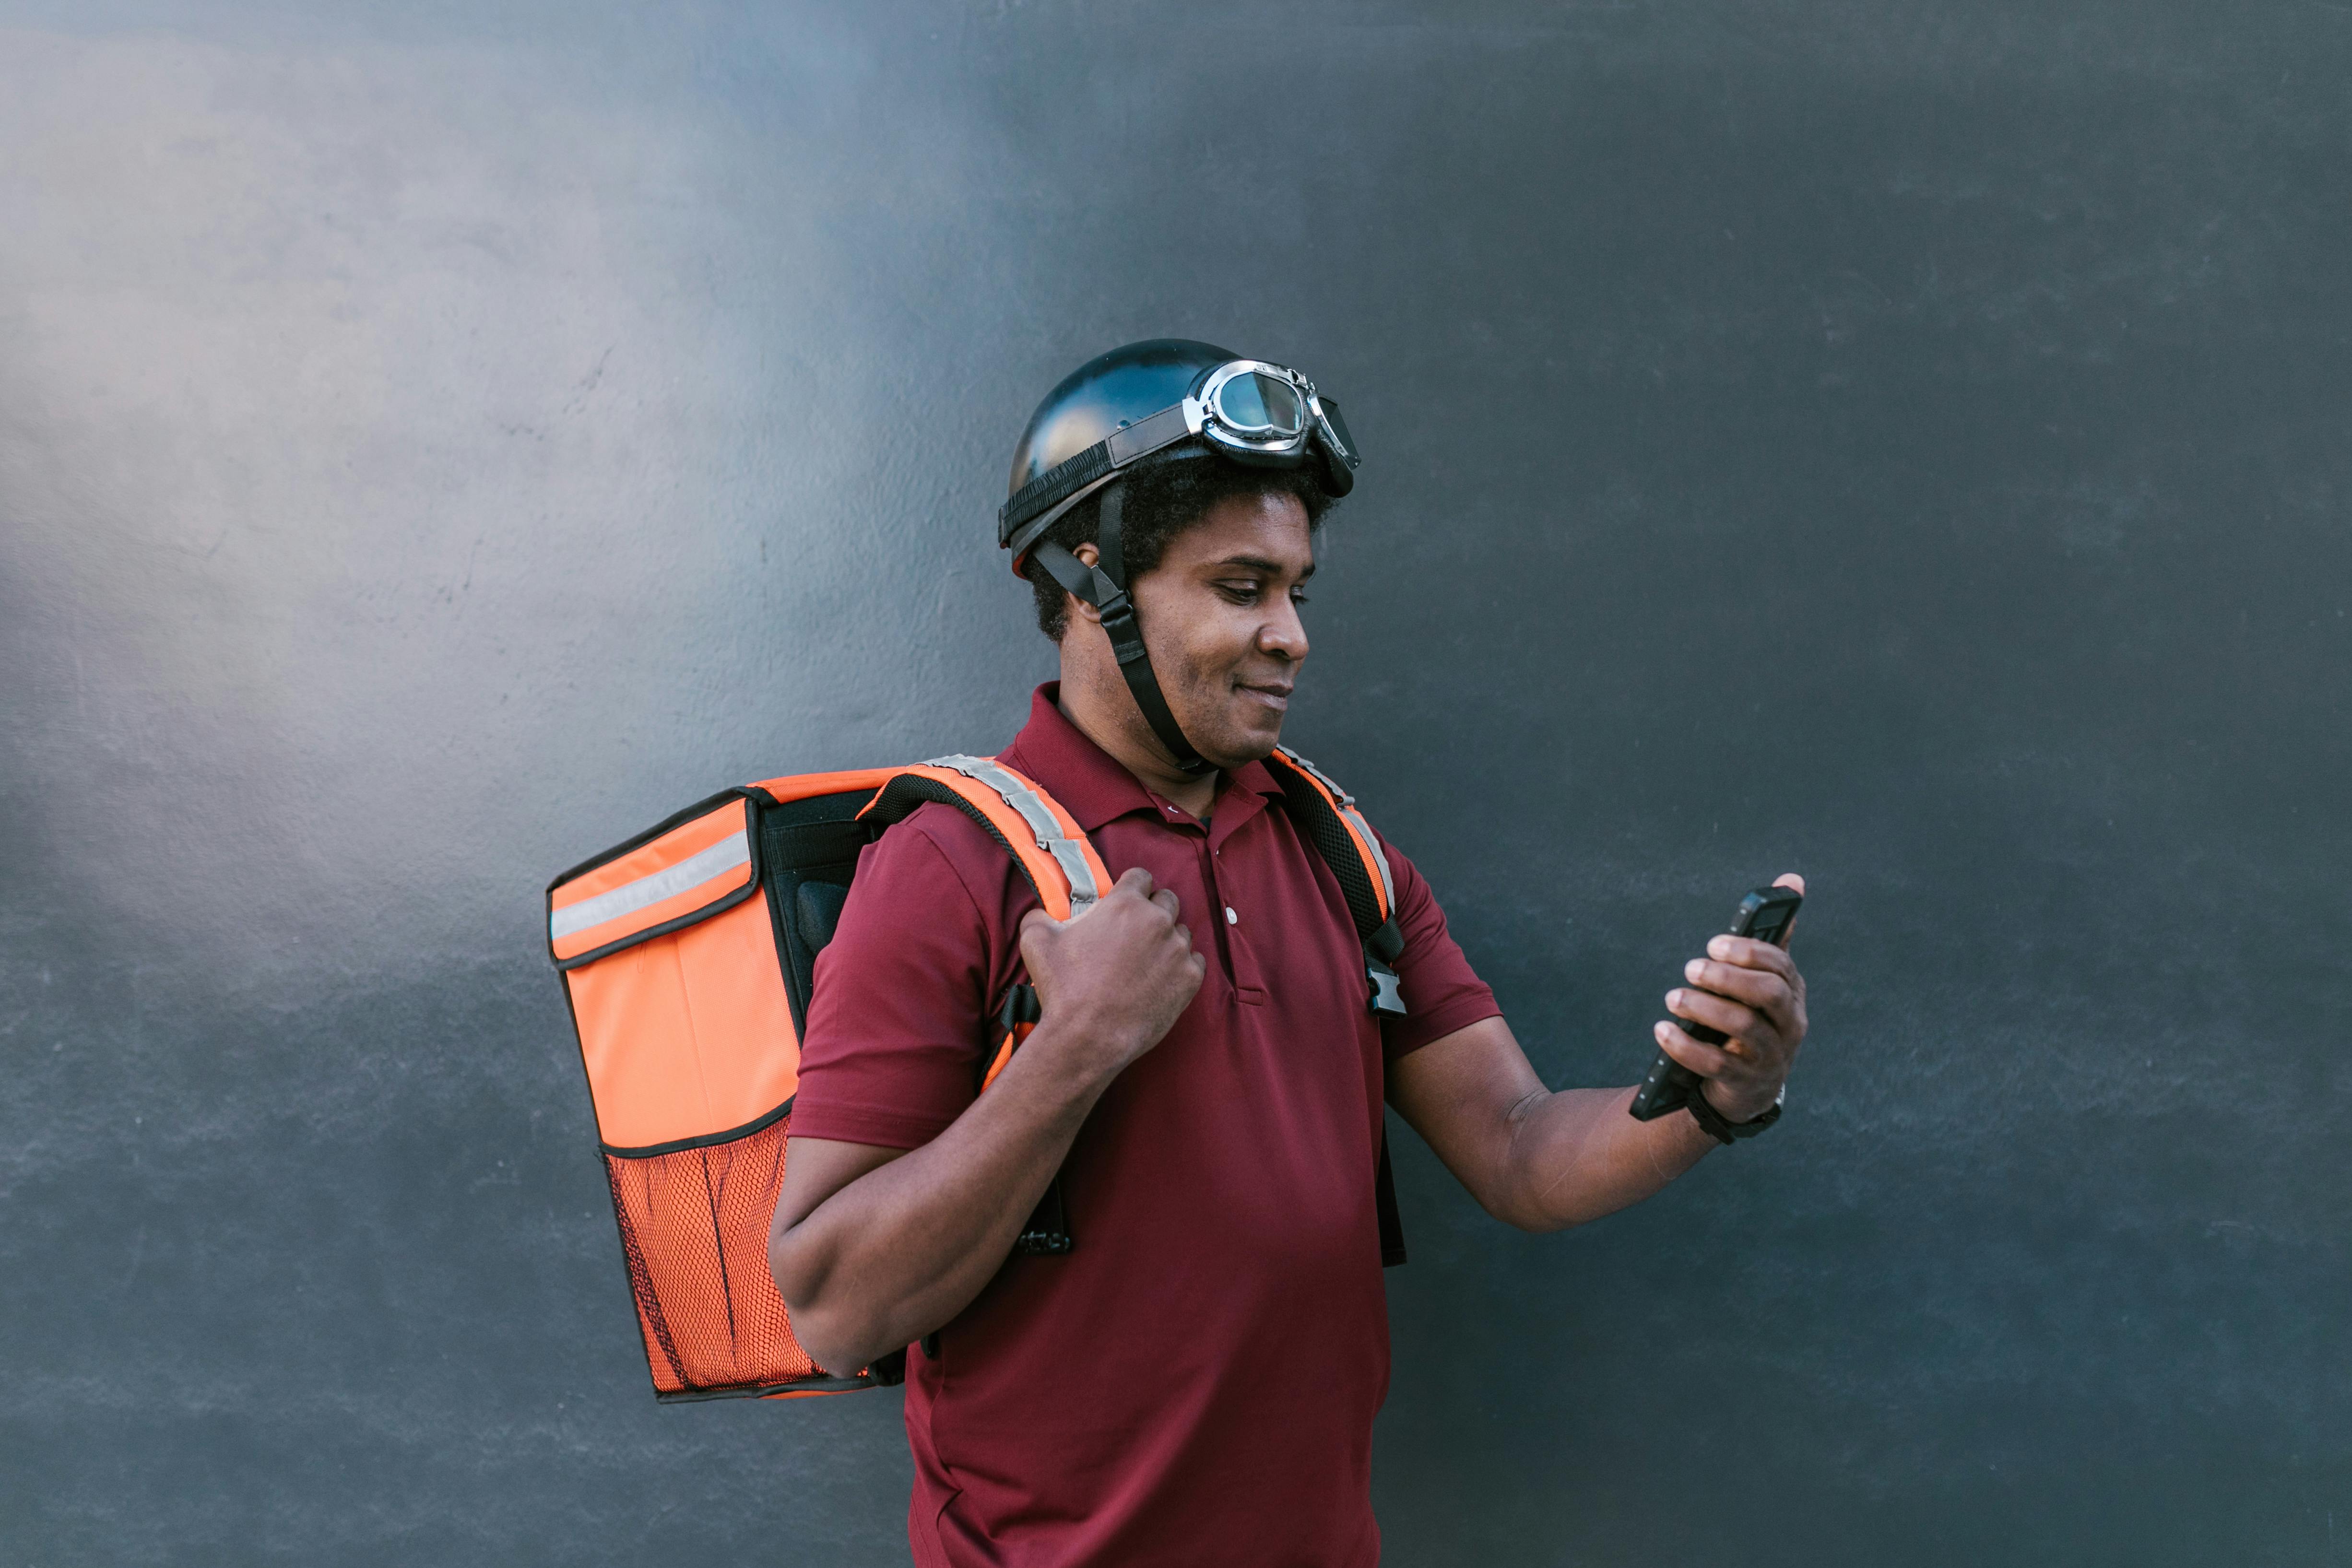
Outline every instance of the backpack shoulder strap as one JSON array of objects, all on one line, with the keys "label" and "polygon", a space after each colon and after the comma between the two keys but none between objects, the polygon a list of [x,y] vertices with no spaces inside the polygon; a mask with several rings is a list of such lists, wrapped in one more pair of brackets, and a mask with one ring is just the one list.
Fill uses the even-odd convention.
[{"label": "backpack shoulder strap", "polygon": [[1114,881],[1087,838],[1065,809],[1034,781],[999,761],[955,754],[894,770],[858,817],[880,829],[897,823],[927,801],[945,804],[968,815],[1009,852],[1034,888],[1046,914],[1065,921],[1083,913],[1109,892]]},{"label": "backpack shoulder strap", "polygon": [[[1384,851],[1350,796],[1314,765],[1286,747],[1279,747],[1265,760],[1282,789],[1287,810],[1339,880],[1364,949],[1371,1011],[1381,1017],[1404,1017],[1407,1011],[1393,965],[1405,946],[1396,923],[1393,882]],[[1384,1124],[1376,1158],[1375,1196],[1383,1267],[1393,1267],[1408,1260]]]},{"label": "backpack shoulder strap", "polygon": [[1292,818],[1325,861],[1339,883],[1358,934],[1365,947],[1371,1010],[1384,1017],[1403,1017],[1407,1011],[1392,965],[1404,950],[1402,935],[1394,921],[1394,890],[1390,868],[1379,841],[1349,795],[1310,762],[1286,747],[1279,747],[1265,760],[1280,787]]},{"label": "backpack shoulder strap", "polygon": [[[1114,880],[1076,820],[1035,781],[993,759],[955,754],[896,770],[860,813],[860,819],[883,829],[903,820],[925,802],[937,802],[964,812],[1006,849],[1034,888],[1045,913],[1056,921],[1076,918],[1110,892]],[[1041,1019],[1034,989],[1023,983],[1013,987],[994,1024],[1002,1037],[978,1083],[982,1093],[990,1087]],[[1024,1256],[1057,1256],[1072,1250],[1061,1176],[1058,1172],[1015,1241],[1014,1250]]]}]

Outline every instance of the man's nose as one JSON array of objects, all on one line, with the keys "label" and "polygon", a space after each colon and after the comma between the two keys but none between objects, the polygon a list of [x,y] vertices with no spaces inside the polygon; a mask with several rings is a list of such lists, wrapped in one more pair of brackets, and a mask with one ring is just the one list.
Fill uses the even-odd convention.
[{"label": "man's nose", "polygon": [[1286,597],[1276,613],[1262,626],[1258,639],[1258,647],[1263,652],[1295,662],[1304,660],[1308,651],[1308,640],[1296,604]]}]

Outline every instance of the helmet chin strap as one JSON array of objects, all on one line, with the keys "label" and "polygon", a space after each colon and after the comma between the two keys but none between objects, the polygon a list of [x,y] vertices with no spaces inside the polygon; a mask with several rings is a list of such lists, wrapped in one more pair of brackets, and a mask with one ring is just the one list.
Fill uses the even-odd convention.
[{"label": "helmet chin strap", "polygon": [[1029,553],[1064,590],[1097,611],[1136,706],[1181,772],[1188,778],[1201,778],[1216,771],[1215,765],[1202,757],[1184,736],[1167,704],[1150,661],[1135,609],[1127,592],[1123,552],[1122,484],[1115,480],[1099,493],[1098,565],[1089,567],[1059,544],[1041,539]]}]

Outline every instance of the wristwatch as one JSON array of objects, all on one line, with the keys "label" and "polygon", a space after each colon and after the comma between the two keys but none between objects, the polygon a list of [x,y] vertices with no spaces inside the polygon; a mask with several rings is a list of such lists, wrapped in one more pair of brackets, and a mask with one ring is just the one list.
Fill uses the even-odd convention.
[{"label": "wristwatch", "polygon": [[1701,1085],[1693,1089],[1685,1103],[1701,1130],[1726,1146],[1736,1141],[1755,1136],[1776,1123],[1781,1116],[1786,1084],[1767,1112],[1748,1121],[1736,1124],[1727,1121],[1706,1098]]}]

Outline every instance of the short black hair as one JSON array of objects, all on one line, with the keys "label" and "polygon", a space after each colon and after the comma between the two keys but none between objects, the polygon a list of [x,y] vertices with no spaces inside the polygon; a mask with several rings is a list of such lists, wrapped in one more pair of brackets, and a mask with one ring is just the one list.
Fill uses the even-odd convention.
[{"label": "short black hair", "polygon": [[[1324,491],[1310,467],[1290,469],[1251,467],[1213,455],[1162,459],[1133,471],[1118,481],[1125,493],[1121,509],[1123,555],[1129,583],[1157,567],[1172,541],[1225,500],[1252,495],[1288,495],[1303,506],[1312,532],[1337,502]],[[1045,636],[1058,644],[1067,630],[1069,602],[1066,591],[1032,557],[1023,568],[1034,593],[1037,625]],[[1098,542],[1099,491],[1077,504],[1042,536],[1074,552],[1079,544]]]}]

